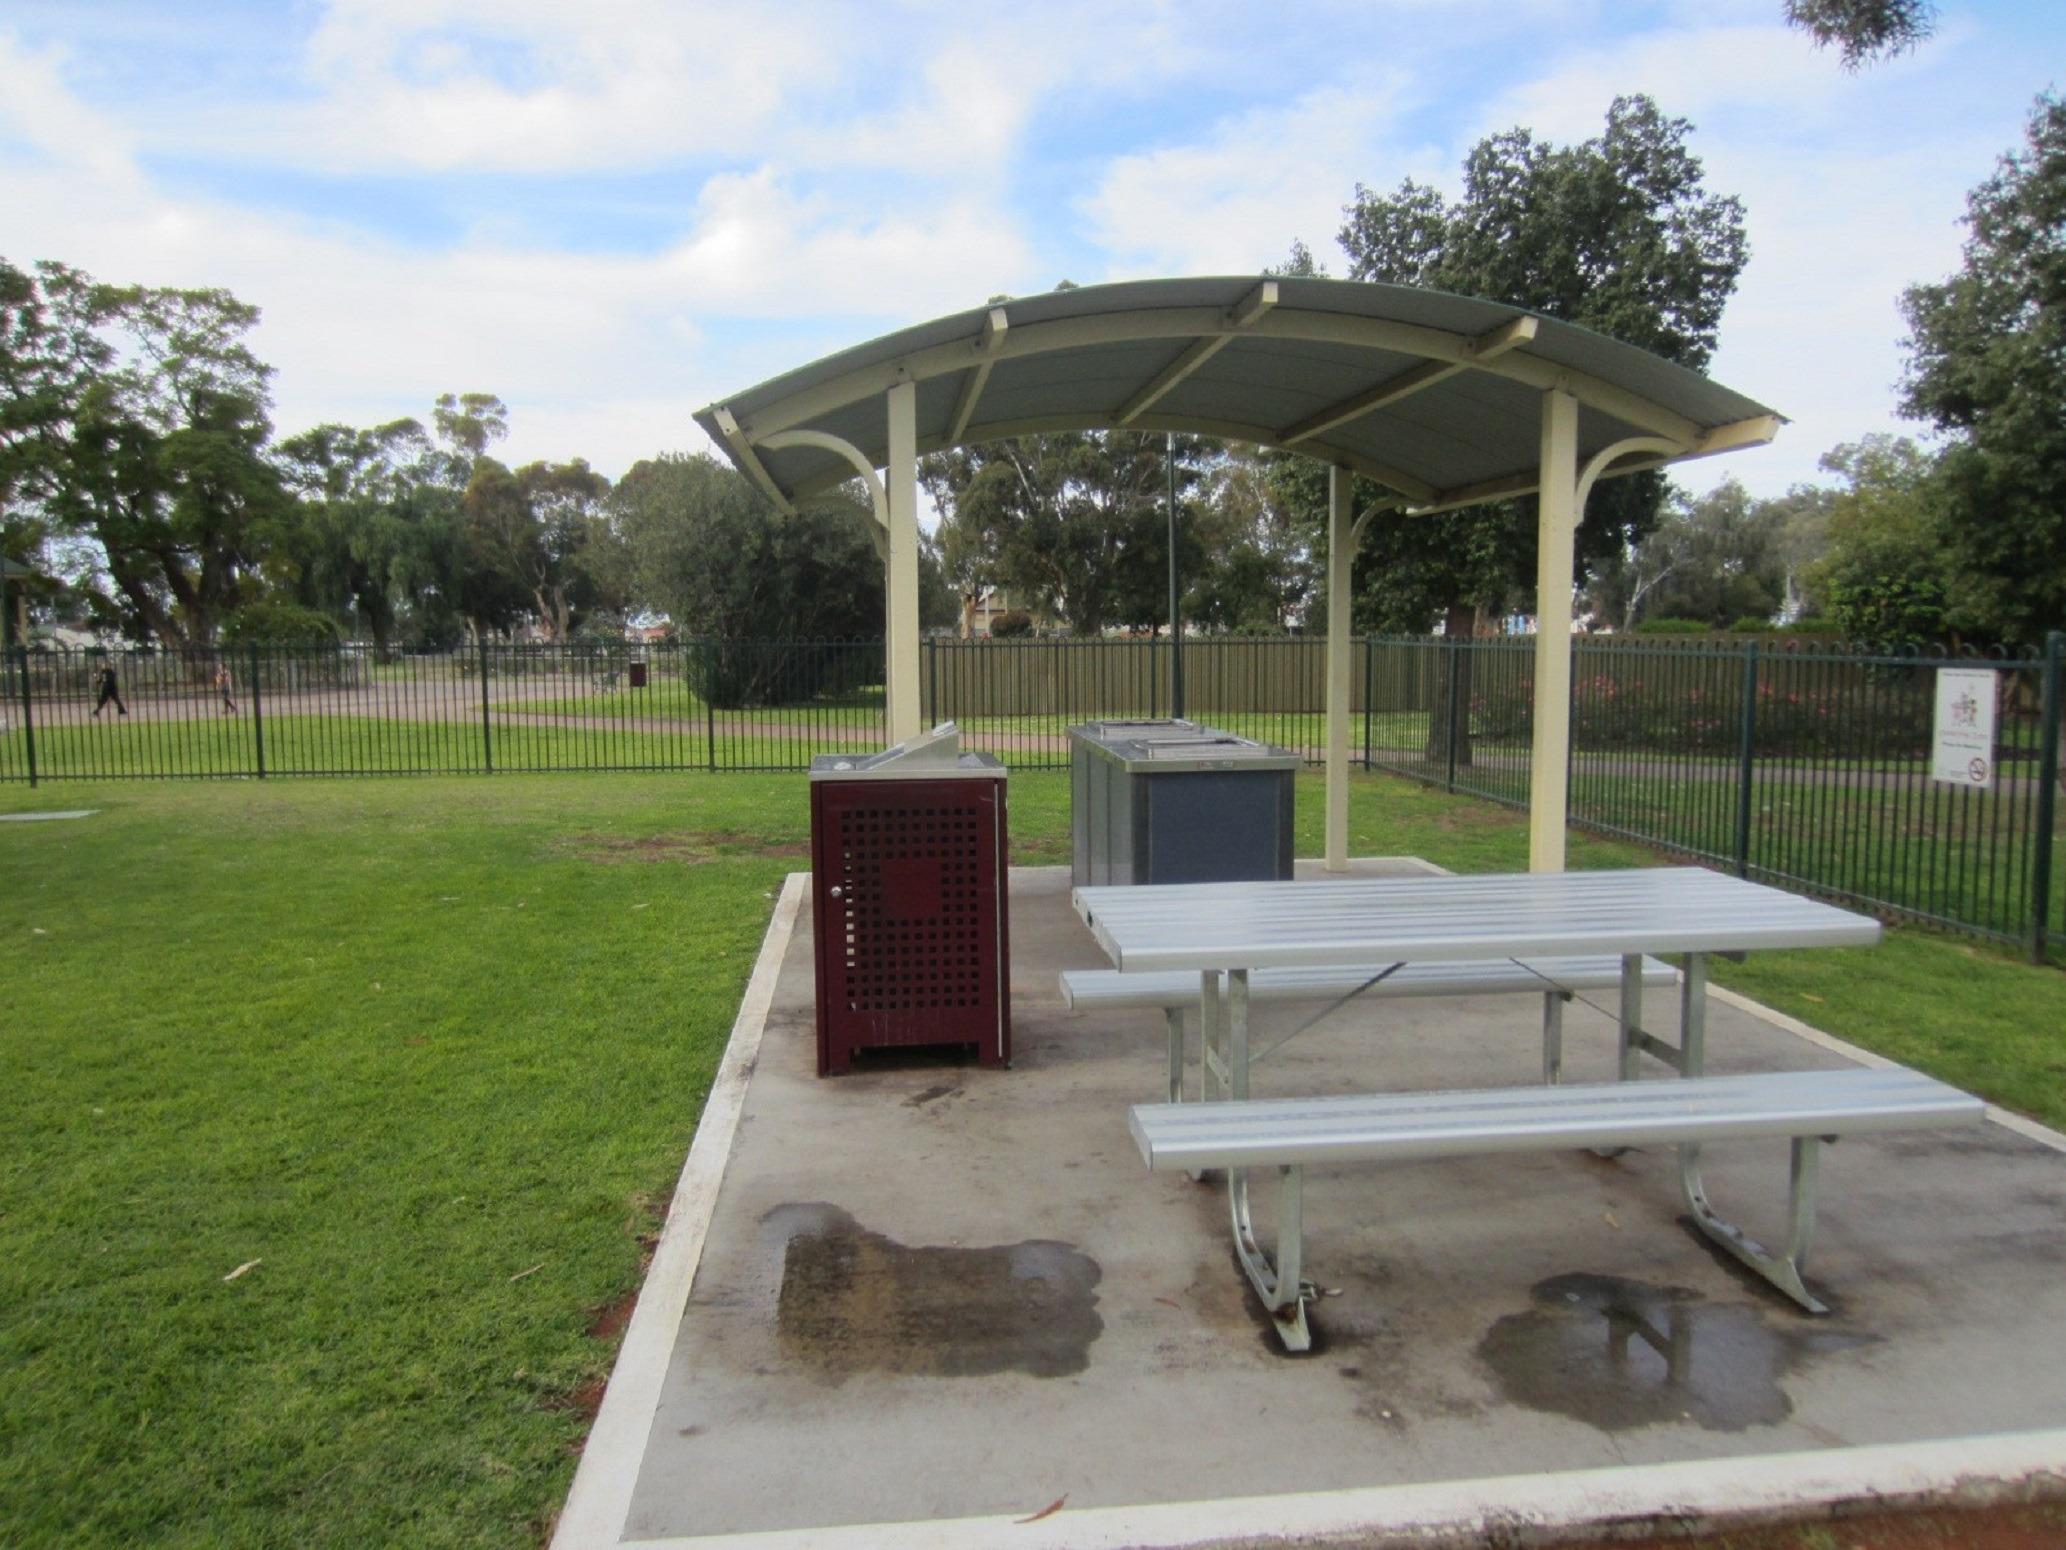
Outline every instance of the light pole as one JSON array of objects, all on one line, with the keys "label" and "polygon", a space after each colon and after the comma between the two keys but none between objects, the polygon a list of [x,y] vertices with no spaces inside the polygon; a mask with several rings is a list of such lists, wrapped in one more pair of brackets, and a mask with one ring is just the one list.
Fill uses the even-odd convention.
[{"label": "light pole", "polygon": [[1174,432],[1166,435],[1167,540],[1168,552],[1168,610],[1171,658],[1171,704],[1173,717],[1180,718],[1184,715],[1184,689],[1181,630]]}]

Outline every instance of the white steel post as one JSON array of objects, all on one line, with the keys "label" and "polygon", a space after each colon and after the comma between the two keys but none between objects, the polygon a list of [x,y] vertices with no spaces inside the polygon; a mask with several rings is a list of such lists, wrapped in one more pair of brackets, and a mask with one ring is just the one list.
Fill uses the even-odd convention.
[{"label": "white steel post", "polygon": [[1537,630],[1533,694],[1533,735],[1530,772],[1530,871],[1559,872],[1565,869],[1571,662],[1571,628],[1577,512],[1577,401],[1570,393],[1553,388],[1544,393],[1539,478],[1539,517],[1536,601]]},{"label": "white steel post", "polygon": [[1348,855],[1348,749],[1350,702],[1352,579],[1354,540],[1351,505],[1352,474],[1338,465],[1329,469],[1329,532],[1327,591],[1325,802],[1325,868],[1331,872],[1346,872]]},{"label": "white steel post", "polygon": [[885,477],[888,511],[887,594],[885,649],[886,721],[891,742],[902,742],[920,732],[918,531],[917,522],[916,384],[905,380],[887,392],[888,436]]}]

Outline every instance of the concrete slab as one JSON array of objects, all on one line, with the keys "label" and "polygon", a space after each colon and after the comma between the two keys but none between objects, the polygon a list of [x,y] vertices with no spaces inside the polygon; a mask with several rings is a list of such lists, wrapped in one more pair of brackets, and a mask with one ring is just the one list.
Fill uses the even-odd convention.
[{"label": "concrete slab", "polygon": [[[830,1082],[814,1077],[810,908],[791,879],[555,1543],[970,1544],[1089,1544],[1371,1541],[1377,1528],[1422,1535],[1682,1511],[1741,1515],[1851,1495],[1921,1496],[2066,1472],[2066,1397],[2051,1352],[2066,1309],[2066,1142],[2031,1124],[1848,1141],[1827,1151],[1812,1280],[1836,1311],[1814,1320],[1743,1276],[1683,1224],[1670,1152],[1551,1155],[1313,1171],[1306,1192],[1308,1273],[1323,1286],[1315,1354],[1291,1359],[1278,1349],[1232,1260],[1222,1189],[1146,1173],[1125,1129],[1126,1105],[1159,1096],[1162,1026],[1153,1013],[1070,1016],[1054,991],[1059,970],[1103,964],[1056,867],[1013,874],[1015,1069],[996,1073],[943,1057],[899,1055]],[[1539,1001],[1518,996],[1352,1005],[1257,1066],[1257,1095],[1528,1084],[1539,1077]],[[1708,1010],[1711,1071],[1804,1069],[1844,1064],[1852,1052],[1719,993]],[[1786,1148],[1711,1146],[1708,1179],[1720,1205],[1754,1231],[1782,1225]],[[1576,1081],[1612,1075],[1611,997],[1566,1013],[1567,1072]],[[1311,1009],[1258,1008],[1260,1048]]]},{"label": "concrete slab", "polygon": [[99,810],[48,810],[0,814],[0,822],[33,822],[75,820],[94,815]]}]

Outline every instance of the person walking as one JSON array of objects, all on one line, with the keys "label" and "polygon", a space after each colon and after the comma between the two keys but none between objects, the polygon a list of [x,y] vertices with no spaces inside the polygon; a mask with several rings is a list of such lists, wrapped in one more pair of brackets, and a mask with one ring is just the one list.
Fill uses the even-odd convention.
[{"label": "person walking", "polygon": [[127,717],[126,706],[122,699],[116,674],[112,664],[104,661],[101,667],[98,682],[98,698],[92,716],[96,720],[105,707],[112,701],[121,716]]},{"label": "person walking", "polygon": [[231,678],[225,663],[218,662],[214,677],[214,684],[220,695],[224,714],[235,714],[237,709],[231,694]]}]

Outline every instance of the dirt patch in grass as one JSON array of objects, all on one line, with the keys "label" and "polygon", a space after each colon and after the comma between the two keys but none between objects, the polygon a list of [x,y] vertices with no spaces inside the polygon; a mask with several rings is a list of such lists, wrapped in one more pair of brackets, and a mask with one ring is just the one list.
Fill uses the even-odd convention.
[{"label": "dirt patch in grass", "polygon": [[586,832],[569,837],[563,847],[585,860],[606,865],[646,862],[670,862],[694,866],[740,856],[808,859],[811,850],[807,841],[776,841],[736,831],[676,831],[645,835],[621,835]]},{"label": "dirt patch in grass", "polygon": [[[583,1421],[592,1425],[600,1409],[608,1381],[606,1374],[588,1378],[569,1390],[546,1397],[540,1404],[546,1410],[571,1412],[581,1417]],[[572,1440],[568,1446],[568,1451],[577,1457],[586,1440],[585,1436]]]},{"label": "dirt patch in grass", "polygon": [[640,1287],[635,1287],[594,1309],[587,1331],[591,1338],[614,1345],[622,1336],[628,1324],[639,1295]]}]

